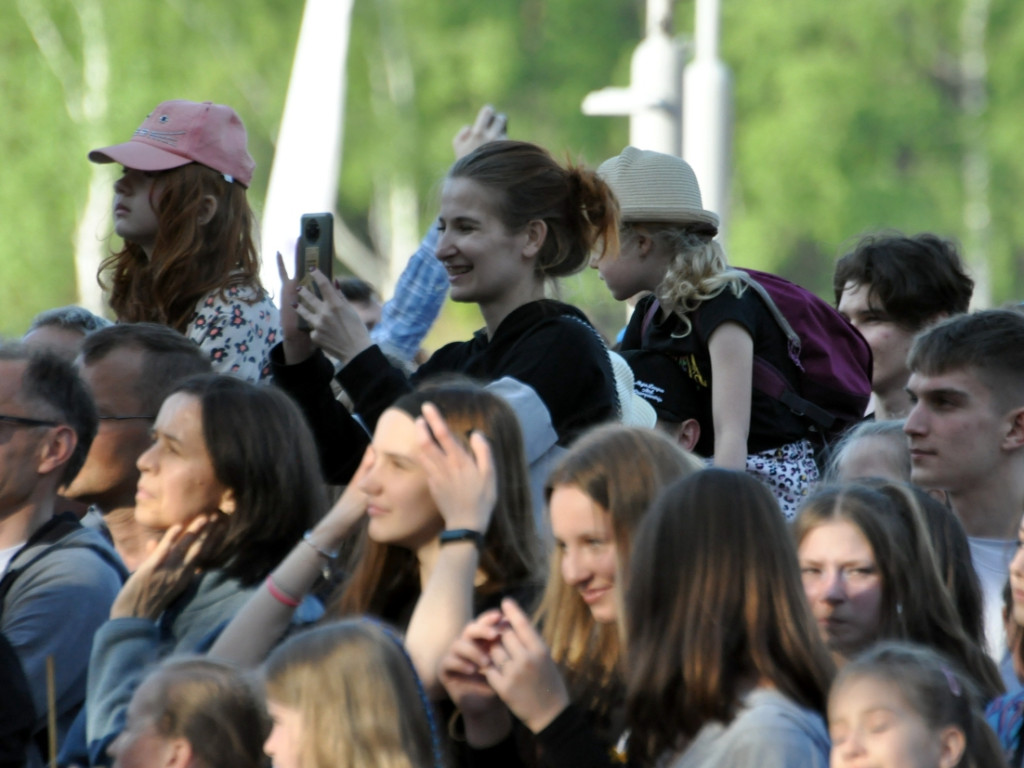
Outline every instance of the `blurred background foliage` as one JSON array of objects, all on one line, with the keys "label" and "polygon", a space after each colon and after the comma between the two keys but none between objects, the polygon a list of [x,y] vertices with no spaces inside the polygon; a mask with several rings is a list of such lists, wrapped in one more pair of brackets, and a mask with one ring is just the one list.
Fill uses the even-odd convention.
[{"label": "blurred background foliage", "polygon": [[[723,0],[722,55],[733,73],[735,94],[734,163],[728,251],[734,263],[777,271],[829,297],[833,261],[863,232],[892,227],[910,233],[927,230],[958,239],[975,271],[990,270],[991,297],[996,304],[1021,296],[1024,261],[1016,205],[1024,190],[1024,159],[1020,155],[1021,59],[1024,55],[1024,5],[1006,0],[868,0],[841,4],[799,0]],[[302,11],[298,0],[151,0],[11,0],[0,5],[0,85],[2,168],[0,172],[0,335],[20,335],[36,311],[75,301],[74,239],[90,180],[88,149],[126,139],[153,105],[170,97],[230,103],[244,116],[258,169],[249,195],[258,211],[263,200]],[[371,247],[386,250],[383,224],[389,189],[412,189],[415,213],[405,227],[421,233],[436,214],[438,182],[452,158],[450,138],[487,101],[509,114],[511,135],[544,144],[558,156],[595,164],[621,150],[628,138],[627,119],[584,117],[579,106],[587,92],[609,85],[628,85],[630,55],[643,34],[644,3],[633,0],[444,0],[354,0],[339,211],[349,228]],[[562,296],[583,306],[609,335],[624,322],[624,310],[610,301],[592,270],[564,284]],[[480,323],[475,308],[449,304],[429,344],[465,336]],[[675,31],[686,38],[693,30],[694,3],[676,3]],[[108,237],[107,227],[88,236]]]}]

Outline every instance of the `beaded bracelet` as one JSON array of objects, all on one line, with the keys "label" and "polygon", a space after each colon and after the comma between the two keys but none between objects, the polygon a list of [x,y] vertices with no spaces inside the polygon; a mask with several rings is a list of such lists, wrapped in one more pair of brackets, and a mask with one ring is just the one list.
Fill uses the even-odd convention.
[{"label": "beaded bracelet", "polygon": [[269,574],[264,584],[271,596],[280,603],[291,608],[295,608],[299,606],[301,601],[297,600],[286,593],[277,586],[273,580],[272,576]]}]

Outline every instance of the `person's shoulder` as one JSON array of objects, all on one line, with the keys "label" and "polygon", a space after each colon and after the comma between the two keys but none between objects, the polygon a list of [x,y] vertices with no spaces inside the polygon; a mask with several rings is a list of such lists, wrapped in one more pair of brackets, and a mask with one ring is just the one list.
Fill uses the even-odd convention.
[{"label": "person's shoulder", "polygon": [[11,564],[13,568],[24,567],[23,576],[50,581],[57,579],[69,579],[80,586],[115,584],[118,589],[126,573],[120,558],[110,543],[100,532],[92,528],[80,527],[68,532],[57,541],[36,546],[24,559],[20,558]]},{"label": "person's shoulder", "polygon": [[802,706],[775,689],[757,689],[746,697],[744,704],[736,719],[739,735],[747,734],[758,739],[768,738],[774,741],[799,741],[828,743],[828,736],[824,720],[820,713]]}]

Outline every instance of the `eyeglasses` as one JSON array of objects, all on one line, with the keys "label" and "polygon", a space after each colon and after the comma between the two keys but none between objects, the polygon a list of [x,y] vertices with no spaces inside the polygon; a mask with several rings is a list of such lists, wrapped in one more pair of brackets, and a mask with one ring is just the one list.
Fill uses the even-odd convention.
[{"label": "eyeglasses", "polygon": [[102,415],[97,417],[101,421],[115,421],[138,420],[146,420],[153,421],[157,417],[148,415],[114,415],[106,416]]},{"label": "eyeglasses", "polygon": [[59,422],[50,421],[10,415],[0,414],[0,423],[10,424],[14,426],[31,427],[53,427],[60,426]]}]

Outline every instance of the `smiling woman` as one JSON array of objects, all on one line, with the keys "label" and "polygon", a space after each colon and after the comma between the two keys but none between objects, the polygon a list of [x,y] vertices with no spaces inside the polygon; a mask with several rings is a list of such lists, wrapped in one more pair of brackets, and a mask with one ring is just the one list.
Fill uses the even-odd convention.
[{"label": "smiling woman", "polygon": [[591,755],[607,755],[623,731],[621,662],[618,626],[622,573],[628,564],[633,533],[658,491],[672,480],[700,469],[703,464],[658,432],[619,425],[607,425],[593,430],[576,442],[552,472],[548,482],[550,521],[556,542],[544,596],[537,616],[538,632],[518,608],[509,602],[469,623],[441,663],[442,681],[464,717],[466,738],[480,764],[502,753],[502,766],[515,764],[508,755],[517,755],[511,713],[532,732],[548,766],[586,765]]},{"label": "smiling woman", "polygon": [[[388,362],[349,303],[320,275],[314,275],[323,298],[298,289],[294,280],[285,280],[282,319],[284,342],[272,352],[275,381],[299,401],[311,422],[319,425],[321,455],[347,455],[332,446],[360,445],[349,425],[352,417],[328,394],[333,369],[323,351],[345,363],[336,378],[352,400],[354,413],[372,430],[383,412],[400,396],[430,377],[458,372],[487,383],[509,375],[534,389],[547,408],[561,445],[566,445],[589,426],[618,418],[619,412],[614,378],[605,344],[582,311],[570,305],[544,297],[549,282],[585,268],[592,249],[616,237],[616,205],[609,189],[593,172],[580,167],[562,167],[541,147],[524,142],[494,141],[483,145],[454,163],[444,183],[439,221],[441,232],[435,255],[446,267],[453,300],[478,304],[486,326],[469,341],[451,343],[436,351],[411,378]],[[298,330],[297,315],[309,321],[313,332]]]}]

